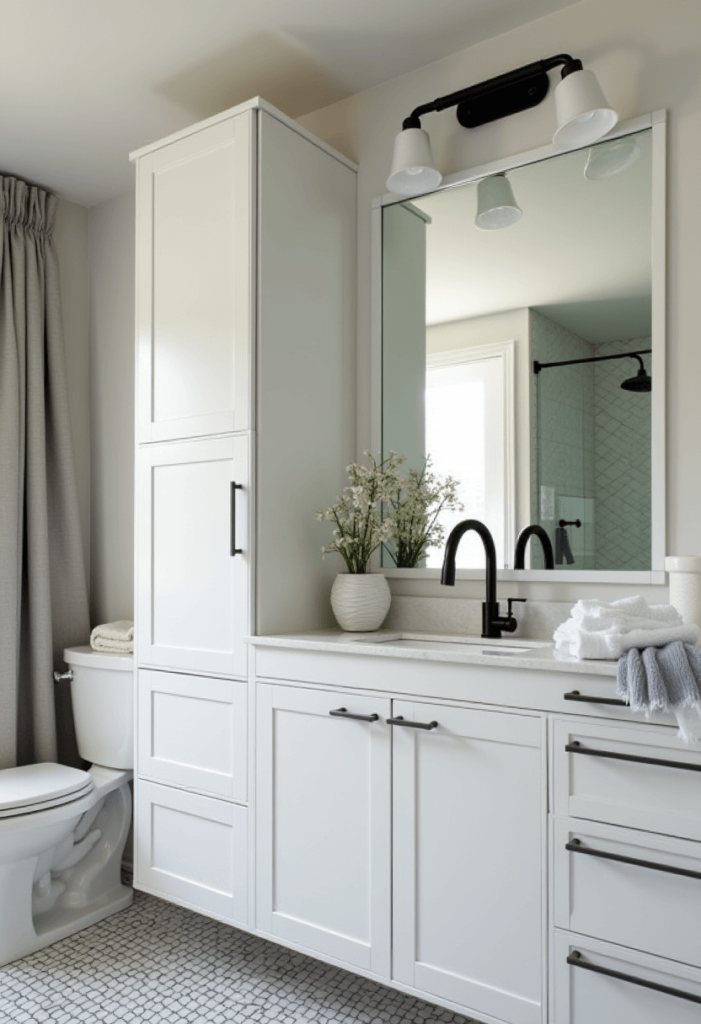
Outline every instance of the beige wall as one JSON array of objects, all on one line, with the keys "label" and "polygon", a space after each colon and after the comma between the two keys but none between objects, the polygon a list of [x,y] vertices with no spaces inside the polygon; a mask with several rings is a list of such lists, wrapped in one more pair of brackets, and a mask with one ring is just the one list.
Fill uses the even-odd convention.
[{"label": "beige wall", "polygon": [[[597,74],[605,93],[623,120],[663,108],[668,111],[669,230],[668,235],[667,552],[677,554],[701,552],[698,509],[701,505],[701,462],[698,439],[701,435],[701,403],[698,399],[698,383],[701,379],[701,345],[698,340],[698,285],[701,262],[701,205],[698,201],[698,167],[701,162],[701,3],[693,0],[584,0],[578,4],[300,119],[303,125],[359,162],[359,324],[358,379],[360,400],[358,450],[369,445],[370,405],[370,205],[373,197],[384,192],[394,138],[403,120],[415,106],[545,56],[569,51]],[[472,131],[461,129],[452,111],[427,115],[423,123],[430,133],[436,162],[444,173],[452,173],[547,144],[551,139],[555,119],[551,97],[537,108]],[[568,598],[563,590],[551,595],[545,585],[532,590],[534,596]],[[648,598],[664,598],[665,588],[647,588]],[[611,597],[631,588],[595,588]]]},{"label": "beige wall", "polygon": [[64,343],[71,425],[86,576],[89,580],[90,510],[90,419],[89,396],[89,322],[88,209],[61,199],[58,205],[54,236],[59,263],[64,334]]},{"label": "beige wall", "polygon": [[90,212],[90,409],[92,432],[91,496],[91,624],[133,618],[134,378],[134,195],[126,195],[94,207]]}]

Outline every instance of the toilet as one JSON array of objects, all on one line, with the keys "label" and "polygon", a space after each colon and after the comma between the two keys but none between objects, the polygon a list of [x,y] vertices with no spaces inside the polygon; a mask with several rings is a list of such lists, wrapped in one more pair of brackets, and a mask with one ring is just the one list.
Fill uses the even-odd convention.
[{"label": "toilet", "polygon": [[130,905],[134,891],[121,883],[121,861],[131,822],[131,795],[129,785],[133,772],[134,677],[132,656],[93,651],[88,645],[66,649],[63,654],[70,670],[72,703],[79,754],[92,765],[87,771],[50,763],[0,770],[0,966],[40,949]]}]

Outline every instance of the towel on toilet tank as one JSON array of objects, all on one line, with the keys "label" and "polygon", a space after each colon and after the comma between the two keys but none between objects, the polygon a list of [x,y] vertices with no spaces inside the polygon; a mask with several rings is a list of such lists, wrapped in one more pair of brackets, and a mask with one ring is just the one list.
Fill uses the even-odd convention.
[{"label": "towel on toilet tank", "polygon": [[635,711],[641,711],[648,715],[655,712],[673,712],[677,720],[680,738],[686,743],[701,743],[701,650],[691,644],[675,641],[660,647],[649,646],[641,650],[631,649],[618,660],[616,694]]},{"label": "towel on toilet tank", "polygon": [[90,638],[90,645],[95,651],[129,654],[134,652],[134,622],[127,620],[119,620],[114,622],[98,625],[92,630]]}]

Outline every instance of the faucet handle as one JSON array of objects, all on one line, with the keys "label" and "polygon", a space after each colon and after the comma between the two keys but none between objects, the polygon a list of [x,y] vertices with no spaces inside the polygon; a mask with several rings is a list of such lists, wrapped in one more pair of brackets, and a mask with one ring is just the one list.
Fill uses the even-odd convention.
[{"label": "faucet handle", "polygon": [[517,602],[524,603],[528,600],[525,598],[514,598],[512,597],[507,599],[508,613],[508,617],[510,620],[513,616],[513,612],[512,605]]}]

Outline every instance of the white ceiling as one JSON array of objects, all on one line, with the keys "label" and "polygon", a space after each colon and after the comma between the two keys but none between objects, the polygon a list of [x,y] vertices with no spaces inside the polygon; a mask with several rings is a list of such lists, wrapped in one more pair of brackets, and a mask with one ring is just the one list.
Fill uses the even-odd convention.
[{"label": "white ceiling", "polygon": [[[295,118],[570,5],[580,0],[263,0],[0,0],[3,45],[0,63],[0,171],[40,183],[71,200],[89,206],[128,191],[133,181],[127,153],[258,94]],[[467,67],[465,86],[472,84]]]}]

